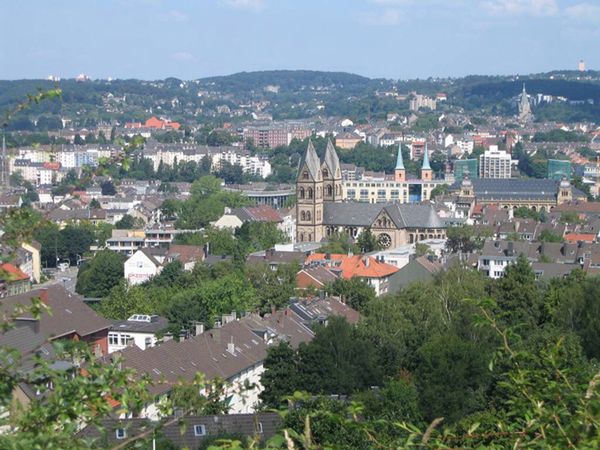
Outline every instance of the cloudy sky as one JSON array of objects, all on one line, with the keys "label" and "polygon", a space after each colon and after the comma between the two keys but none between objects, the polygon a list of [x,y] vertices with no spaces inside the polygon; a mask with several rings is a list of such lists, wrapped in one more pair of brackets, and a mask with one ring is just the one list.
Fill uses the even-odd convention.
[{"label": "cloudy sky", "polygon": [[579,59],[585,59],[588,68],[600,69],[600,0],[51,0],[3,0],[0,33],[0,79],[41,78],[53,74],[67,78],[83,72],[94,78],[132,78],[157,79],[172,76],[187,79],[245,71],[272,69],[309,69],[353,72],[367,76],[405,79],[474,74],[521,74],[558,69],[575,69]]}]

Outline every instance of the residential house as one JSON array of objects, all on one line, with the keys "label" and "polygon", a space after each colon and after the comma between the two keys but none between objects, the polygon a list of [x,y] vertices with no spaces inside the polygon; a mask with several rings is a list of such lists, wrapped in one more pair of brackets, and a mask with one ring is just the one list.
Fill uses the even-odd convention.
[{"label": "residential house", "polygon": [[134,314],[127,319],[113,323],[108,334],[108,354],[112,353],[116,351],[122,350],[131,345],[135,345],[142,350],[156,346],[159,339],[158,333],[164,330],[168,327],[168,319],[155,315]]},{"label": "residential house", "polygon": [[4,263],[0,265],[0,297],[6,297],[24,293],[30,290],[31,286],[30,276],[10,263]]},{"label": "residential house", "polygon": [[399,269],[389,264],[383,263],[370,256],[353,255],[320,253],[309,255],[305,262],[305,266],[311,267],[320,265],[328,268],[334,272],[339,272],[341,277],[345,279],[350,279],[356,277],[363,279],[374,289],[377,296],[379,296],[387,293],[389,288],[389,277]]},{"label": "residential house", "polygon": [[390,276],[390,282],[389,293],[395,293],[400,291],[415,282],[428,282],[432,280],[436,274],[442,270],[442,265],[433,257],[424,255],[411,260],[410,262],[395,273]]},{"label": "residential house", "polygon": [[326,267],[322,266],[315,266],[311,267],[306,267],[297,272],[296,279],[297,288],[303,290],[311,288],[318,289],[322,289],[329,283],[331,283],[338,279],[338,275]]},{"label": "residential house", "polygon": [[85,304],[82,297],[66,290],[62,285],[56,284],[45,288],[32,290],[25,293],[4,298],[0,302],[0,312],[5,313],[12,313],[17,306],[21,305],[26,307],[31,305],[32,299],[37,298],[51,309],[51,315],[45,310],[38,319],[28,312],[21,313],[15,320],[16,326],[27,326],[44,336],[49,341],[62,339],[87,342],[97,356],[107,355],[108,351],[108,333],[111,323],[107,320],[97,315],[95,311]]},{"label": "residential house", "polygon": [[163,262],[166,251],[165,249],[155,248],[142,248],[135,251],[136,252],[124,262],[124,277],[130,284],[134,285],[144,283],[160,273],[163,267],[162,262]]},{"label": "residential house", "polygon": [[114,448],[134,436],[138,436],[160,426],[160,434],[174,448],[180,448],[195,449],[204,448],[206,441],[221,437],[240,436],[252,438],[258,436],[262,443],[275,435],[281,426],[281,416],[271,411],[251,414],[234,414],[207,416],[184,416],[173,422],[169,422],[163,425],[144,419],[103,419],[98,424],[90,425],[78,433],[78,437],[91,441],[98,448]]}]

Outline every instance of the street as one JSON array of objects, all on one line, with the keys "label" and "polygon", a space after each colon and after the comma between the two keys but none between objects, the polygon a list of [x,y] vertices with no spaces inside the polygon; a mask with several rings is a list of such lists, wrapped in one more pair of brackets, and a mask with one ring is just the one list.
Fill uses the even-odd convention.
[{"label": "street", "polygon": [[39,287],[49,286],[50,285],[61,284],[69,291],[74,293],[77,279],[78,267],[72,266],[65,270],[64,272],[57,269],[48,269],[44,270],[46,275],[49,279],[45,282],[40,284]]}]

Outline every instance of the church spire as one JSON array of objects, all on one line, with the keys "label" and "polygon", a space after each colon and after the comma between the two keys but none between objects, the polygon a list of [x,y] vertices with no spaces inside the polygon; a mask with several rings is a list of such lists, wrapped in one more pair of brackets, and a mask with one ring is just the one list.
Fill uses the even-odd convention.
[{"label": "church spire", "polygon": [[403,170],[405,169],[403,161],[402,149],[402,145],[400,144],[399,143],[398,149],[396,166],[395,169],[398,170]]},{"label": "church spire", "polygon": [[428,153],[427,143],[425,143],[425,147],[423,159],[422,170],[431,170]]}]

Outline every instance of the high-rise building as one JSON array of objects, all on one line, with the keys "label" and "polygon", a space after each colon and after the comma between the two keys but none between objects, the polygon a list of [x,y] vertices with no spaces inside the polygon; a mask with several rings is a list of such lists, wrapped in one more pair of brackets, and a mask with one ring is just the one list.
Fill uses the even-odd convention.
[{"label": "high-rise building", "polygon": [[454,176],[456,181],[462,181],[466,174],[468,173],[470,179],[477,179],[479,174],[478,171],[478,160],[473,158],[473,159],[454,160]]},{"label": "high-rise building", "polygon": [[548,159],[547,178],[555,180],[561,180],[564,178],[571,179],[571,162],[568,160],[564,160]]},{"label": "high-rise building", "polygon": [[480,155],[479,164],[479,172],[480,178],[494,178],[498,179],[511,178],[511,155],[503,150],[498,150],[498,146],[490,146],[488,150],[484,152],[484,154]]}]

